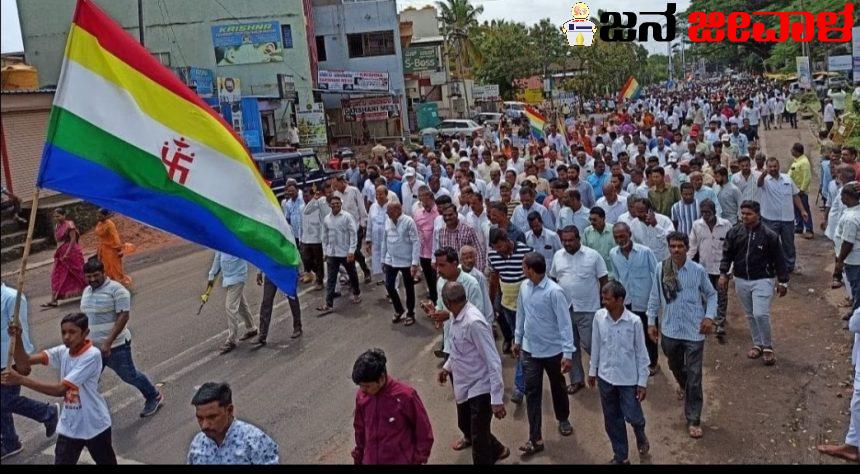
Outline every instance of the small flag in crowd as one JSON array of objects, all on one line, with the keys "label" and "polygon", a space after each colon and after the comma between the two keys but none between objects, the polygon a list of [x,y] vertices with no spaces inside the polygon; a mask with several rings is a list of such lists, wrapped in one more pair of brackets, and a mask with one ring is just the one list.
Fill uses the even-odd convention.
[{"label": "small flag in crowd", "polygon": [[641,87],[637,80],[636,80],[634,76],[630,76],[625,84],[622,88],[619,95],[620,99],[631,99],[635,100],[639,95],[641,91]]}]

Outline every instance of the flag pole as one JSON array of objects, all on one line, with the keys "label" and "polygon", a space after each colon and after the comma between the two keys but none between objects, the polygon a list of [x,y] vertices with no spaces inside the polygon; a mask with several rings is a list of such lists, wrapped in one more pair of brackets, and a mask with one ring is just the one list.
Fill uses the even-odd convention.
[{"label": "flag pole", "polygon": [[[27,265],[30,253],[33,238],[40,194],[40,188],[37,187],[34,194],[32,206],[29,217],[27,234],[22,257],[20,270],[17,283],[17,290],[12,318],[9,326],[16,326],[21,327],[20,318],[20,312],[23,295]],[[10,337],[9,357],[9,361],[13,360],[17,338],[15,337]],[[11,367],[12,363],[11,361],[6,366]]]}]

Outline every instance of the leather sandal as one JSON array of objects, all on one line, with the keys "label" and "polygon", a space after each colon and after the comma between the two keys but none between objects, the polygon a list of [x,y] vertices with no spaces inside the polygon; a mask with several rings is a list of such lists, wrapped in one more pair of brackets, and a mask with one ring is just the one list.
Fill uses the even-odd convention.
[{"label": "leather sandal", "polygon": [[764,349],[763,352],[763,359],[764,365],[769,366],[775,365],[776,359],[773,349]]},{"label": "leather sandal", "polygon": [[538,453],[544,451],[545,447],[543,443],[535,443],[530,440],[518,448],[521,453],[521,456],[526,457],[531,456]]},{"label": "leather sandal", "polygon": [[748,351],[747,356],[750,359],[757,359],[763,356],[763,351],[761,347],[757,346],[754,346]]}]

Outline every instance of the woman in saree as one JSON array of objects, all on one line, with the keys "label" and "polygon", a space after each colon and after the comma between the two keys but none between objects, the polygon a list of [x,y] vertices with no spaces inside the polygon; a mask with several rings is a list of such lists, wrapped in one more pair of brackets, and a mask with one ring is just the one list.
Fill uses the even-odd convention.
[{"label": "woman in saree", "polygon": [[132,281],[130,277],[124,274],[122,261],[124,245],[117,231],[115,223],[110,218],[111,214],[109,210],[103,208],[98,211],[98,221],[95,228],[95,232],[99,242],[98,247],[98,258],[103,263],[106,275],[113,280],[118,282],[129,289]]},{"label": "woman in saree", "polygon": [[51,276],[52,298],[50,302],[42,305],[44,307],[58,307],[58,300],[79,296],[82,292],[86,285],[83,269],[84,261],[82,250],[78,242],[80,236],[73,221],[66,218],[66,210],[58,208],[52,213],[56,224],[54,235],[58,247],[54,255],[54,262]]}]

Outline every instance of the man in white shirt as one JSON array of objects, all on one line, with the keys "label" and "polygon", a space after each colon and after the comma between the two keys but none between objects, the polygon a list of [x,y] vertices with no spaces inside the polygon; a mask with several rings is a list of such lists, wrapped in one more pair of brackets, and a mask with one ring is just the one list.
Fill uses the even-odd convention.
[{"label": "man in white shirt", "polygon": [[727,311],[727,287],[720,288],[717,284],[720,276],[720,265],[723,255],[723,249],[727,233],[733,227],[729,221],[718,216],[714,203],[709,198],[698,203],[701,218],[694,222],[689,237],[690,246],[688,252],[688,256],[692,261],[698,254],[698,261],[706,270],[712,285],[717,291],[717,312],[714,322],[716,326],[716,333],[718,342],[725,343],[725,323]]},{"label": "man in white shirt", "polygon": [[761,207],[762,222],[779,235],[789,273],[793,273],[795,269],[796,257],[794,242],[794,208],[798,209],[804,221],[808,220],[808,215],[803,206],[799,196],[799,189],[787,174],[781,173],[779,161],[775,158],[768,158],[766,162],[767,173],[760,174],[757,182]]},{"label": "man in white shirt", "polygon": [[[348,185],[342,174],[336,178],[333,184],[334,192],[334,196],[338,197],[342,207],[342,210],[352,217],[357,229],[356,234],[357,242],[362,243],[365,238],[368,216],[367,211],[369,204],[366,206],[363,197],[357,188]],[[354,249],[354,261],[358,263],[364,273],[365,279],[365,283],[370,283],[371,279],[371,272],[361,251],[361,247]]]},{"label": "man in white shirt", "polygon": [[627,208],[626,201],[619,198],[616,188],[610,181],[603,185],[603,197],[597,200],[596,206],[602,208],[606,215],[606,221],[609,226],[617,222],[619,217],[626,212]]},{"label": "man in white shirt", "polygon": [[852,362],[855,368],[854,372],[853,395],[850,404],[850,421],[844,444],[840,445],[818,445],[817,450],[825,454],[855,462],[860,462],[860,310],[855,310],[848,322],[848,329],[853,335],[853,340]]},{"label": "man in white shirt", "polygon": [[829,98],[825,100],[825,104],[822,119],[825,125],[827,133],[829,134],[833,127],[836,117],[836,113],[835,108],[833,104],[833,100]]},{"label": "man in white shirt", "polygon": [[399,203],[389,203],[386,210],[388,218],[385,223],[380,253],[385,274],[385,286],[394,307],[395,313],[392,323],[399,323],[404,313],[404,308],[395,284],[399,273],[402,277],[406,294],[406,317],[404,321],[404,326],[412,326],[415,322],[415,302],[414,279],[418,272],[420,245],[419,235],[414,220],[410,217],[403,214],[402,207]]},{"label": "man in white shirt", "polygon": [[503,398],[504,392],[501,361],[493,339],[491,327],[478,309],[467,301],[465,288],[459,282],[453,281],[443,286],[441,298],[444,305],[452,313],[450,355],[437,377],[440,384],[445,384],[451,374],[457,408],[458,426],[462,432],[470,434],[473,464],[478,465],[490,465],[509,456],[511,451],[501,444],[490,431],[492,416],[502,420],[506,415]]},{"label": "man in white shirt", "polygon": [[[578,229],[574,225],[562,229],[560,237],[564,248],[554,255],[548,275],[559,283],[569,301],[575,346],[591,355],[592,325],[594,314],[600,307],[600,289],[608,280],[608,272],[603,257],[596,251],[582,245]],[[585,376],[582,366],[581,350],[577,350],[573,355],[573,364],[570,374],[570,383],[567,388],[568,394],[574,394],[585,386]]]},{"label": "man in white shirt", "polygon": [[538,212],[534,211],[528,215],[528,219],[530,230],[526,234],[526,244],[544,257],[548,268],[551,265],[554,254],[561,249],[562,245],[558,235],[554,231],[544,228],[541,216]]},{"label": "man in white shirt", "polygon": [[674,224],[668,217],[655,212],[653,205],[649,199],[640,199],[635,202],[633,206],[635,219],[631,222],[630,227],[633,237],[634,242],[648,247],[653,253],[658,262],[662,262],[669,257],[668,243],[666,239],[669,234],[675,230]]},{"label": "man in white shirt", "polygon": [[741,202],[748,200],[757,201],[759,193],[759,188],[757,184],[758,179],[761,173],[752,169],[751,160],[750,156],[741,156],[738,160],[739,171],[731,176],[731,182],[737,187],[741,195]]},{"label": "man in white shirt", "polygon": [[611,464],[628,464],[628,439],[625,421],[629,422],[633,428],[640,456],[646,456],[650,451],[650,444],[645,432],[645,419],[640,403],[645,399],[649,370],[649,356],[646,348],[644,331],[640,317],[625,308],[626,289],[615,280],[602,285],[601,296],[604,308],[595,312],[591,344],[592,354],[589,368],[588,385],[591,389],[598,385],[603,412],[605,428],[613,449]]},{"label": "man in white shirt", "polygon": [[483,298],[483,306],[476,306],[482,313],[487,321],[491,326],[495,320],[495,311],[490,298],[489,282],[486,275],[476,267],[477,261],[477,248],[467,245],[461,248],[459,253],[460,257],[460,267],[461,271],[473,277],[479,284]]},{"label": "man in white shirt", "polygon": [[351,301],[355,305],[361,301],[359,284],[355,265],[357,249],[359,245],[357,225],[351,214],[342,211],[341,197],[333,194],[328,202],[332,212],[325,217],[322,229],[322,242],[327,264],[326,274],[327,278],[325,301],[323,305],[316,308],[320,316],[333,313],[333,304],[338,272],[341,265],[345,268],[353,294]]}]

